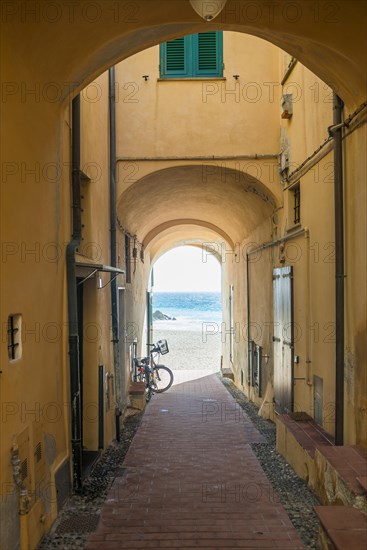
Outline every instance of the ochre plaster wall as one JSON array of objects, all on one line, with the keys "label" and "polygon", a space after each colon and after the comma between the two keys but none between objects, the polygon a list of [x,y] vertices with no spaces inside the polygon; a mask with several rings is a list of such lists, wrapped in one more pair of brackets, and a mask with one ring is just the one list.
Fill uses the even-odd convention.
[{"label": "ochre plaster wall", "polygon": [[[346,102],[345,114],[350,114],[366,97],[364,32],[365,12],[359,1],[338,2],[336,13],[326,12],[324,4],[316,14],[307,0],[297,2],[302,12],[295,22],[279,11],[271,22],[263,9],[254,22],[248,19],[243,9],[238,13],[226,12],[212,24],[205,24],[192,10],[188,2],[138,0],[136,14],[116,12],[115,1],[105,0],[101,6],[102,13],[94,20],[78,5],[70,21],[70,6],[60,1],[60,17],[52,22],[46,14],[27,15],[23,11],[25,2],[6,3],[1,22],[4,39],[1,54],[2,93],[2,162],[1,209],[2,254],[1,322],[4,331],[9,314],[21,314],[23,322],[23,356],[14,363],[8,361],[6,344],[1,347],[1,383],[2,420],[0,462],[1,486],[10,492],[8,501],[1,500],[1,543],[4,547],[15,546],[18,538],[17,521],[18,500],[12,485],[10,450],[13,440],[25,429],[29,429],[31,455],[35,442],[35,421],[55,444],[50,446],[48,473],[52,482],[54,473],[70,454],[68,342],[65,261],[65,247],[71,235],[70,166],[70,128],[69,99],[113,64],[148,47],[153,47],[146,54],[154,64],[148,72],[157,75],[157,43],[187,33],[215,29],[248,32],[284,48],[335,89]],[[366,321],[366,216],[365,173],[366,130],[364,125],[345,140],[346,222],[346,404],[346,442],[366,445]],[[84,130],[83,160],[100,163],[103,168],[103,186],[90,197],[91,210],[102,207],[103,215],[86,229],[87,238],[101,244],[104,258],[108,261],[107,192],[107,163],[106,130],[107,94],[98,105],[83,104],[84,114],[89,115]],[[206,138],[217,154],[227,155],[246,141],[250,153],[254,153],[253,146],[245,131],[247,106],[259,117],[266,113],[276,123],[277,104],[245,104],[233,102],[233,96],[226,96],[225,140],[217,133],[212,135],[196,124],[200,131],[191,134],[190,147],[184,150],[181,142],[175,144],[175,154],[193,154],[193,138]],[[330,118],[322,103],[311,105],[295,104],[295,117],[287,129],[292,142],[291,161],[300,162],[326,134],[324,126]],[[332,200],[328,181],[318,186],[307,174],[301,180],[311,238],[325,244],[332,242]],[[327,322],[332,318],[332,266],[321,263],[311,267],[321,286],[311,285],[315,319]],[[143,334],[144,303],[141,298],[146,288],[150,265],[148,253],[144,268],[139,267],[134,287],[127,291],[131,318],[136,320],[139,334]],[[217,93],[201,103],[197,83],[187,83],[187,97],[195,103],[207,128],[222,104]],[[243,321],[244,268],[224,267],[223,285],[235,284],[235,320]],[[142,98],[152,98],[152,88],[159,90],[159,100],[174,109],[169,96],[179,83],[158,82],[152,77],[151,81],[138,83]],[[261,133],[259,121],[255,116],[250,125],[262,151],[277,153],[275,132]],[[96,302],[93,315],[104,324],[102,334],[105,343],[109,329],[109,300],[106,292]],[[315,347],[315,369],[334,369],[331,346]],[[92,369],[101,360],[112,370],[110,345],[103,343],[92,350],[91,358]],[[260,242],[270,239],[266,209],[259,216],[259,227],[245,239]],[[165,144],[165,133],[158,127],[154,129],[158,144],[145,143],[147,153],[156,154]],[[291,76],[307,88],[314,83],[313,78],[298,65]],[[131,150],[152,135],[153,130],[141,127],[138,135],[130,134]],[[244,343],[235,348],[235,373],[245,362]],[[237,72],[247,83],[247,70],[240,71],[228,62],[226,83]],[[47,530],[56,515],[56,499],[51,502],[44,525]],[[307,123],[309,137],[304,141],[299,130],[294,131],[296,119]],[[311,391],[303,396],[300,390],[298,400],[311,411]],[[50,402],[63,409],[56,422],[47,407]],[[333,400],[332,375],[328,372],[327,400]],[[112,412],[106,430],[106,445],[113,435]],[[271,311],[271,299],[269,295],[261,317],[267,319]],[[235,51],[240,51],[240,38],[236,34],[231,45]],[[304,286],[299,286],[296,303],[303,303]],[[121,143],[118,154],[127,155],[127,144]],[[314,200],[312,191],[325,197],[323,203]],[[106,92],[106,74],[98,82]],[[320,132],[315,115],[321,116],[323,128]],[[327,302],[324,307],[316,303],[319,295]],[[282,201],[278,190],[273,192],[279,206]],[[285,216],[279,213],[280,226],[285,228]],[[263,60],[256,71],[270,68]],[[198,154],[214,154],[209,146]],[[144,62],[137,77],[147,73]],[[273,47],[261,42],[264,53]],[[272,69],[263,78],[275,77]],[[131,131],[126,124],[120,132]]]}]

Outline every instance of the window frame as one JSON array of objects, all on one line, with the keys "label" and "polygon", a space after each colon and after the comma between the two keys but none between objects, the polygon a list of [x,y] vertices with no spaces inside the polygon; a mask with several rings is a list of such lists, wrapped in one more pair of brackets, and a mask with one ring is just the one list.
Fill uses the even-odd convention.
[{"label": "window frame", "polygon": [[21,332],[22,326],[22,314],[9,314],[7,322],[7,342],[8,360],[12,363],[16,361],[22,357],[22,336]]},{"label": "window frame", "polygon": [[199,69],[199,34],[207,34],[205,33],[199,33],[185,36],[180,38],[184,40],[184,69],[170,70],[167,69],[167,42],[160,44],[160,63],[159,65],[160,79],[186,79],[223,78],[223,31],[207,31],[215,33],[216,37],[216,69]]},{"label": "window frame", "polygon": [[294,225],[299,225],[301,222],[301,193],[300,184],[298,183],[292,188],[293,194],[293,221]]},{"label": "window frame", "polygon": [[125,250],[125,281],[127,284],[131,283],[131,239],[129,235],[125,234],[125,240],[124,244]]}]

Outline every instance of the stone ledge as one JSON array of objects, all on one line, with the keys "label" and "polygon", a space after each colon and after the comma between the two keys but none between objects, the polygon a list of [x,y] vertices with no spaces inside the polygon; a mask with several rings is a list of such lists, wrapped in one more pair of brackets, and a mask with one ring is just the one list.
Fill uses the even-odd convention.
[{"label": "stone ledge", "polygon": [[359,476],[356,478],[359,483],[361,486],[365,491],[367,494],[367,476]]},{"label": "stone ledge", "polygon": [[322,548],[326,550],[351,550],[366,550],[367,542],[367,516],[358,510],[352,507],[340,506],[318,506],[314,508],[316,513],[319,518],[326,537],[321,533],[320,537]]},{"label": "stone ledge", "polygon": [[284,424],[287,430],[289,430],[300,445],[309,453],[312,458],[315,456],[316,449],[320,447],[334,447],[334,439],[332,435],[327,432],[312,419],[308,414],[301,412],[297,413],[292,413],[289,415],[277,415],[277,421]]},{"label": "stone ledge", "polygon": [[145,391],[145,383],[143,382],[131,382],[129,389],[129,395],[144,395]]},{"label": "stone ledge", "polygon": [[352,506],[367,513],[367,493],[365,485],[367,466],[367,454],[357,446],[334,446],[333,437],[320,427],[309,417],[303,413],[297,413],[297,415],[280,415],[276,416],[277,432],[277,449],[292,466],[298,475],[304,479],[324,504]]},{"label": "stone ledge", "polygon": [[294,420],[285,415],[275,415],[276,427],[276,446],[277,450],[290,464],[298,475],[308,483],[312,488],[315,484],[316,480],[316,470],[313,458],[315,449],[315,445],[309,436],[305,439],[304,433]]},{"label": "stone ledge", "polygon": [[140,412],[145,410],[146,403],[145,386],[145,382],[131,382],[129,389],[129,398],[130,404],[127,409],[127,416],[134,414],[138,411]]},{"label": "stone ledge", "polygon": [[341,504],[345,506],[351,506],[367,512],[367,493],[365,488],[358,478],[363,479],[363,474],[367,469],[367,457],[363,450],[355,446],[337,446],[335,447],[328,447],[318,448],[315,455],[315,463],[317,471],[317,477],[319,481],[318,490],[320,498],[325,502],[332,504]]},{"label": "stone ledge", "polygon": [[221,376],[224,378],[228,378],[234,381],[234,375],[231,369],[229,368],[221,368]]}]

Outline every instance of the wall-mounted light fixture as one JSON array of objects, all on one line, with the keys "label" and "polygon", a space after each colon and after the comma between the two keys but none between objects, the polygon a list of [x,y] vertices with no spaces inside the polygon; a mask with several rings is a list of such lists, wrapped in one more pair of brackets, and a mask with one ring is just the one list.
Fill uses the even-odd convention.
[{"label": "wall-mounted light fixture", "polygon": [[195,11],[206,21],[210,21],[217,17],[223,9],[225,5],[227,0],[211,0],[213,1],[205,0],[190,0],[190,3]]},{"label": "wall-mounted light fixture", "polygon": [[238,80],[240,76],[241,75],[236,74],[232,76],[234,77],[233,78],[236,80]]},{"label": "wall-mounted light fixture", "polygon": [[142,78],[144,78],[145,81],[148,81],[149,77],[149,75],[143,75]]}]

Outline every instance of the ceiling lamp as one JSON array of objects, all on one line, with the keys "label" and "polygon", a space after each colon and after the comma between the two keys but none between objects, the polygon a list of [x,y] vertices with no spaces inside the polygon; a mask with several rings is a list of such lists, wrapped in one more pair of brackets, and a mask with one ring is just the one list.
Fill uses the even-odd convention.
[{"label": "ceiling lamp", "polygon": [[190,3],[195,11],[206,21],[210,21],[217,17],[223,9],[225,5],[227,0],[211,0],[213,1],[205,0],[190,0]]}]

